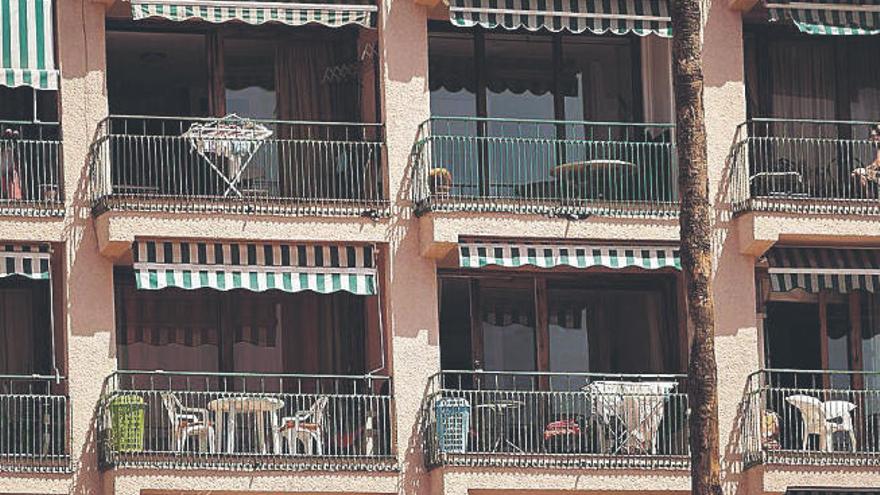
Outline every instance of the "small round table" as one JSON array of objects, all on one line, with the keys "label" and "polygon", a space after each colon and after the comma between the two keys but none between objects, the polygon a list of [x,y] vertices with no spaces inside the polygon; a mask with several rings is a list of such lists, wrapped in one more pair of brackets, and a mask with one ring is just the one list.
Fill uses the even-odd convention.
[{"label": "small round table", "polygon": [[[636,165],[628,161],[613,159],[594,159],[560,164],[550,170],[550,176],[560,182],[564,193],[566,189],[570,190],[572,197],[567,199],[605,199],[606,192],[599,189],[603,177],[607,179],[618,178],[624,173],[636,170]],[[598,197],[594,198],[583,197],[594,194]]]},{"label": "small round table", "polygon": [[265,426],[265,415],[269,414],[273,432],[277,431],[279,426],[277,411],[284,406],[284,402],[278,398],[263,396],[233,396],[215,399],[209,402],[207,406],[218,417],[216,442],[221,445],[224,423],[218,416],[225,414],[226,418],[225,427],[227,431],[226,446],[226,453],[236,453],[236,415],[253,415],[254,423],[257,434],[257,441],[260,452],[267,454],[264,432]]},{"label": "small round table", "polygon": [[500,399],[492,402],[477,404],[474,408],[487,411],[493,417],[493,427],[497,437],[493,443],[491,450],[493,452],[498,452],[503,447],[511,447],[517,451],[523,450],[510,440],[504,432],[506,420],[509,414],[521,408],[524,404],[523,402],[514,400]]}]

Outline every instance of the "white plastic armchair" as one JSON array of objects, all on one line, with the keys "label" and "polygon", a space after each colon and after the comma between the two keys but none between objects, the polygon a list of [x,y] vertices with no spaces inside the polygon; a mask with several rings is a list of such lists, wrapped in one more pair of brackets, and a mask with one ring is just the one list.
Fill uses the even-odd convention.
[{"label": "white plastic armchair", "polygon": [[850,447],[854,452],[856,448],[856,442],[852,417],[850,413],[856,408],[855,404],[847,401],[837,400],[824,402],[815,397],[804,395],[794,395],[786,398],[787,402],[798,409],[803,418],[802,435],[802,449],[807,450],[809,446],[809,437],[816,434],[819,441],[819,450],[825,452],[834,451],[833,435],[838,432],[845,432],[850,440]]},{"label": "white plastic armchair", "polygon": [[185,407],[174,393],[168,392],[162,392],[161,398],[171,425],[170,433],[172,445],[177,452],[184,452],[188,438],[197,437],[200,452],[215,453],[215,430],[209,419],[209,411],[203,408]]},{"label": "white plastic armchair", "polygon": [[[317,455],[323,455],[323,440],[326,427],[326,412],[329,400],[325,395],[317,399],[308,410],[297,411],[293,416],[283,418],[278,434],[284,437],[288,447],[288,451],[292,454],[296,454],[298,450],[298,443],[302,443],[308,456],[315,453],[313,446],[317,446]],[[276,436],[276,444],[280,445],[279,440]]]}]

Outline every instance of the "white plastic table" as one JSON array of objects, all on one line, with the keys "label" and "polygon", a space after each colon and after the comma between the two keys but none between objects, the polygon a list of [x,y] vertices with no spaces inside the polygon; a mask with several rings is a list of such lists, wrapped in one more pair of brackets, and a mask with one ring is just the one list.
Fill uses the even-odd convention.
[{"label": "white plastic table", "polygon": [[279,419],[276,412],[284,406],[283,400],[274,397],[262,396],[234,396],[220,398],[210,401],[207,406],[209,410],[213,411],[218,419],[216,440],[219,452],[222,439],[224,422],[220,416],[225,415],[225,427],[227,432],[226,445],[226,453],[236,453],[236,423],[238,415],[249,415],[253,417],[258,446],[263,454],[269,453],[266,447],[265,434],[265,416],[269,415],[273,431],[277,431],[279,427]]}]

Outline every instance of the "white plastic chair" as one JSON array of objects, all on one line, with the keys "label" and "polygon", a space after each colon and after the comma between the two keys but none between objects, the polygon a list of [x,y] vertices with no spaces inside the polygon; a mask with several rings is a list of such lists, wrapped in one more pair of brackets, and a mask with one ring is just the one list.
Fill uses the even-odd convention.
[{"label": "white plastic chair", "polygon": [[[283,418],[278,433],[284,437],[288,447],[288,451],[292,454],[296,454],[298,450],[297,443],[303,443],[306,455],[314,455],[313,445],[317,445],[317,455],[323,455],[323,439],[326,427],[326,411],[329,401],[329,397],[319,397],[308,410],[297,411],[294,416]],[[276,443],[280,440],[276,438]]]},{"label": "white plastic chair", "polygon": [[802,437],[802,449],[807,450],[809,446],[809,437],[817,434],[819,441],[819,450],[826,452],[833,451],[833,435],[838,432],[846,432],[850,440],[850,447],[854,452],[856,448],[856,442],[851,412],[856,408],[855,404],[847,401],[837,400],[824,402],[815,397],[804,395],[794,395],[786,398],[787,402],[798,409],[803,418]]},{"label": "white plastic chair", "polygon": [[214,428],[208,419],[210,413],[204,408],[184,407],[177,396],[170,392],[162,392],[161,398],[171,425],[171,438],[172,444],[177,452],[183,452],[189,437],[197,437],[200,452],[215,453],[215,432]]}]

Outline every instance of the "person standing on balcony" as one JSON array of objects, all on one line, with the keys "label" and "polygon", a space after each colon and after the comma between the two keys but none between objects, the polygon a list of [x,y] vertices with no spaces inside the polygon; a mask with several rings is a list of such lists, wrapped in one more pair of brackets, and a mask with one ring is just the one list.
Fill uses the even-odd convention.
[{"label": "person standing on balcony", "polygon": [[22,193],[20,173],[16,158],[16,142],[19,138],[19,132],[12,129],[5,129],[0,136],[0,199],[11,200],[18,200],[22,199]]},{"label": "person standing on balcony", "polygon": [[880,185],[880,122],[872,126],[869,132],[869,140],[873,145],[875,149],[875,158],[870,164],[865,167],[860,167],[853,170],[852,176],[858,178],[863,187],[868,187],[870,181]]}]

